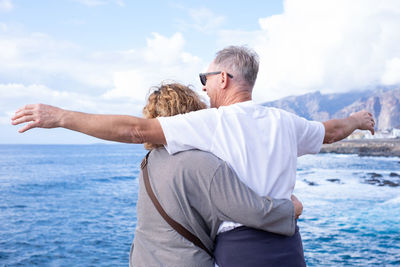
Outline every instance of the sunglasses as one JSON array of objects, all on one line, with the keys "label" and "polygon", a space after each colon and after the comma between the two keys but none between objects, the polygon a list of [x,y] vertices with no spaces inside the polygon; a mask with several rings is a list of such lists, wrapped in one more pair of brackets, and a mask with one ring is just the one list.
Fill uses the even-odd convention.
[{"label": "sunglasses", "polygon": [[[199,74],[200,80],[202,85],[205,86],[207,81],[207,76],[210,75],[214,75],[222,73],[220,72],[222,71],[218,71],[216,72],[201,73]],[[228,77],[233,78],[233,75],[232,75],[228,73],[227,72]]]}]

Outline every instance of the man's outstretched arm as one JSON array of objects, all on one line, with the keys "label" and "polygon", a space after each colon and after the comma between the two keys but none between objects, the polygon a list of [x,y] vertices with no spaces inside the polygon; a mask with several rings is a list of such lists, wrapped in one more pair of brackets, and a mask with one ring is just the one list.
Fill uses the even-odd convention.
[{"label": "man's outstretched arm", "polygon": [[372,114],[366,111],[360,111],[351,115],[347,118],[343,119],[334,119],[323,122],[325,129],[325,135],[323,143],[328,144],[339,141],[349,136],[353,131],[357,129],[362,130],[369,130],[374,135],[374,130],[375,122],[372,116]]},{"label": "man's outstretched arm", "polygon": [[295,232],[296,220],[302,213],[303,207],[300,201],[294,196],[291,197],[291,201],[287,199],[274,199],[267,197],[261,197],[255,192],[243,183],[232,169],[224,162],[219,167],[214,174],[209,191],[213,213],[216,217],[222,221],[231,221],[245,225],[249,227],[255,228],[287,236],[292,236]]},{"label": "man's outstretched arm", "polygon": [[166,144],[166,142],[161,126],[157,119],[145,119],[133,116],[123,115],[109,115],[91,114],[66,110],[48,105],[40,104],[34,104],[32,105],[27,105],[19,109],[12,118],[12,124],[17,125],[23,123],[28,123],[18,131],[21,133],[33,128],[55,128],[60,127],[76,131],[105,140],[129,143],[142,143],[147,142],[155,144]]}]

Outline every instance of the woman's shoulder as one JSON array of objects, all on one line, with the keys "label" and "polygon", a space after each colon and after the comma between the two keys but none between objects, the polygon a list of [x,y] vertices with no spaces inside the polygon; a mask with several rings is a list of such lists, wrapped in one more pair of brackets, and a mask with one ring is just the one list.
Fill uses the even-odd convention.
[{"label": "woman's shoulder", "polygon": [[194,171],[196,172],[200,172],[205,175],[209,172],[211,176],[221,165],[225,164],[223,161],[211,153],[195,149],[179,152],[171,155],[162,147],[153,150],[150,155],[150,160],[153,165],[163,166],[163,169],[170,169],[176,171],[180,170],[188,172]]}]

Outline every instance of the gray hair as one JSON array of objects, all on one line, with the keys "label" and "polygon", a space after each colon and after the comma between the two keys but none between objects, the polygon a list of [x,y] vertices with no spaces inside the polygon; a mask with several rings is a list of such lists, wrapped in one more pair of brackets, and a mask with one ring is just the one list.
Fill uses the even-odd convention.
[{"label": "gray hair", "polygon": [[222,66],[227,68],[233,72],[237,75],[239,79],[243,79],[246,83],[252,87],[254,86],[257,76],[259,68],[259,58],[256,52],[246,47],[242,46],[229,46],[217,52],[214,62],[217,65]]}]

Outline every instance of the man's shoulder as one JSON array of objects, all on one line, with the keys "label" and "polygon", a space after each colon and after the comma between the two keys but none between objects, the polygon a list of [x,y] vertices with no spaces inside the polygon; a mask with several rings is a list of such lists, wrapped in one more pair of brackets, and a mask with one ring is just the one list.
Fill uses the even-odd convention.
[{"label": "man's shoulder", "polygon": [[226,106],[219,108],[219,112],[221,113],[222,117],[231,115],[235,116],[239,116],[242,114],[248,117],[255,118],[267,118],[270,120],[275,120],[290,119],[296,115],[288,111],[279,108],[266,106],[252,101],[245,101],[247,102],[242,102]]},{"label": "man's shoulder", "polygon": [[168,122],[178,120],[178,121],[184,118],[187,119],[194,119],[203,117],[216,116],[214,115],[218,114],[218,109],[214,108],[207,108],[205,109],[201,109],[196,111],[192,111],[187,113],[174,115],[174,116],[161,117],[157,117],[161,124],[165,121]]}]

